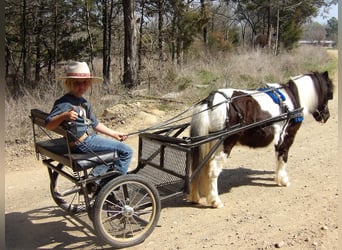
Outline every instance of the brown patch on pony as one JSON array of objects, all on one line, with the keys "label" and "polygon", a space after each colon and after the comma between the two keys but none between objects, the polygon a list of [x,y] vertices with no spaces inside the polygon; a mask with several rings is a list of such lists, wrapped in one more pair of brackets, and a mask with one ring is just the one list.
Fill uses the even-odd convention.
[{"label": "brown patch on pony", "polygon": [[275,146],[275,151],[277,152],[277,156],[279,160],[282,156],[282,160],[286,163],[288,159],[288,155],[289,149],[293,143],[297,132],[300,127],[302,123],[301,122],[295,123],[291,119],[289,126],[288,125],[285,131],[284,131],[286,134],[283,141],[278,142]]},{"label": "brown patch on pony", "polygon": [[[271,118],[271,114],[268,112],[262,110],[258,102],[251,96],[239,91],[235,91],[232,96],[232,100],[230,104],[229,111],[229,126],[232,126],[241,123],[245,125],[252,124],[256,122]],[[243,145],[253,147],[264,147],[268,145],[273,141],[274,137],[274,130],[273,126],[267,126],[265,127],[258,127],[242,131],[227,138],[224,142],[224,152],[229,154],[233,146],[238,142]]]},{"label": "brown patch on pony", "polygon": [[[296,134],[302,123],[300,122],[296,122],[295,123],[293,119],[291,120],[290,120],[288,125],[283,133],[285,133],[284,140],[282,141],[278,141],[275,146],[275,152],[276,150],[278,160],[280,160],[280,157],[286,163],[288,159],[288,153],[290,148],[294,141]],[[300,108],[298,89],[295,83],[291,80],[290,79],[287,83],[282,86],[285,90],[289,97],[293,105],[294,110],[295,109]]]}]

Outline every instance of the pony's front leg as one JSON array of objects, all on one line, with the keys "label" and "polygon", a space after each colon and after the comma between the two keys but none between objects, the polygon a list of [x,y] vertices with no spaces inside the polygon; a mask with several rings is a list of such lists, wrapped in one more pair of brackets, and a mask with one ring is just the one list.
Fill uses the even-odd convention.
[{"label": "pony's front leg", "polygon": [[208,187],[209,187],[207,191],[208,191],[207,196],[207,203],[211,205],[214,208],[220,208],[224,207],[224,205],[221,200],[218,193],[218,182],[217,182],[219,175],[221,172],[225,162],[227,158],[226,154],[222,152],[219,153],[219,154],[215,156],[213,160],[210,162],[208,174],[208,182],[209,180]]},{"label": "pony's front leg", "polygon": [[284,156],[280,156],[279,152],[276,152],[276,166],[277,164],[276,172],[275,181],[277,185],[282,186],[290,186],[290,183],[289,178],[287,173],[286,168],[287,165],[285,159],[284,161]]},{"label": "pony's front leg", "polygon": [[295,137],[296,134],[301,125],[301,123],[296,123],[289,126],[283,131],[285,135],[283,139],[280,138],[277,145],[275,145],[276,159],[276,165],[277,165],[275,181],[279,186],[290,186],[290,183],[288,175],[286,169],[288,157],[289,150],[294,141]]}]

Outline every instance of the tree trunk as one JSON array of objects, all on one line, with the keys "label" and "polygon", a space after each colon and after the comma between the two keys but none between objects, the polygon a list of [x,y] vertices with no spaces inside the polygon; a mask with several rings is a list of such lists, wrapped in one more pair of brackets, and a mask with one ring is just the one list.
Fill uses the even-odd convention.
[{"label": "tree trunk", "polygon": [[[207,45],[207,36],[208,32],[207,28],[207,24],[205,24],[202,30],[203,41],[205,45],[206,43]],[[204,13],[206,12],[205,0],[201,0],[200,3],[201,1],[201,9],[203,17],[204,17]]]},{"label": "tree trunk", "polygon": [[107,0],[104,0],[102,1],[103,5],[102,15],[103,29],[103,76],[104,82],[107,86],[108,85],[110,80],[109,77],[110,73],[109,72],[109,62],[110,54],[108,38],[109,29],[108,28],[109,24],[108,15],[108,4]]},{"label": "tree trunk", "polygon": [[279,25],[280,22],[279,18],[280,20],[279,11],[279,3],[277,6],[277,20],[276,35],[276,39],[274,49],[274,55],[278,55],[279,38]]},{"label": "tree trunk", "polygon": [[159,0],[158,3],[158,43],[159,59],[159,63],[161,64],[163,60],[164,56],[163,55],[163,41],[164,39],[163,34],[164,18],[163,20],[164,12],[164,5],[163,0]]},{"label": "tree trunk", "polygon": [[123,0],[124,22],[124,31],[125,35],[124,48],[124,64],[123,83],[126,88],[130,89],[137,85],[137,53],[136,30],[136,20],[134,12],[135,11],[134,4],[135,0]]},{"label": "tree trunk", "polygon": [[[23,2],[22,21],[22,56],[23,74],[23,86],[27,86],[28,82],[28,71],[27,52],[27,29],[26,19],[27,13],[26,14],[27,7],[27,1],[25,0]],[[20,91],[18,87],[18,95]]]},{"label": "tree trunk", "polygon": [[[54,41],[53,62],[54,65],[53,70],[53,79],[56,79],[56,75],[57,63],[58,60],[57,55],[58,49],[57,51],[58,44],[58,40],[57,42],[58,36],[58,23],[57,25],[58,17],[58,6],[57,1],[59,0],[55,0],[55,4],[54,9],[55,7],[54,14]],[[52,69],[49,69],[49,73],[50,71]]]},{"label": "tree trunk", "polygon": [[86,27],[88,38],[89,45],[90,49],[90,60],[91,70],[93,73],[93,74],[97,73],[95,71],[93,60],[94,62],[94,49],[92,35],[90,31],[90,10],[88,1],[85,1],[85,9]]},{"label": "tree trunk", "polygon": [[36,30],[37,34],[35,38],[36,39],[35,42],[36,55],[35,62],[35,81],[32,87],[34,88],[38,85],[40,81],[41,69],[41,37],[42,29],[41,22],[40,20],[37,24]]},{"label": "tree trunk", "polygon": [[107,67],[106,72],[107,70],[107,76],[108,84],[111,83],[112,80],[111,75],[111,65],[112,59],[111,55],[112,45],[112,23],[113,15],[114,1],[110,1],[110,8],[108,18],[107,17],[108,23],[108,29],[107,48],[108,52],[107,61]]},{"label": "tree trunk", "polygon": [[144,14],[145,6],[145,1],[143,0],[141,2],[140,24],[139,27],[139,37],[138,52],[137,56],[138,60],[138,76],[139,76],[141,71],[142,65],[142,58],[143,50],[142,46],[143,34]]}]

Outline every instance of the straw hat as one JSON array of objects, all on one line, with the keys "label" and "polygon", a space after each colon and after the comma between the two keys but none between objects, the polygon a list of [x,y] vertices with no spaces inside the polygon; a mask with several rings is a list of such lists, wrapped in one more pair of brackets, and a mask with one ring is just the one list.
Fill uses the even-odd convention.
[{"label": "straw hat", "polygon": [[69,78],[76,79],[91,79],[93,83],[94,82],[102,82],[104,78],[92,76],[90,72],[90,70],[86,62],[78,62],[74,61],[76,62],[70,62],[67,67],[66,70],[66,76],[57,78],[61,80],[71,79]]}]

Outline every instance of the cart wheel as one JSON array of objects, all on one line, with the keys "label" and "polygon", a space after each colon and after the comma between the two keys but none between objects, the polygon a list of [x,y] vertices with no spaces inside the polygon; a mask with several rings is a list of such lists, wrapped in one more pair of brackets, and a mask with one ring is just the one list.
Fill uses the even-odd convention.
[{"label": "cart wheel", "polygon": [[[84,212],[86,208],[84,196],[80,186],[77,185],[70,180],[65,177],[61,175],[57,172],[52,170],[51,176],[50,189],[51,194],[54,200],[59,207],[66,211],[74,214]],[[70,168],[65,166],[59,163],[56,168],[63,171],[67,172],[72,175],[77,179],[78,178],[75,174]]]},{"label": "cart wheel", "polygon": [[120,248],[129,247],[143,242],[153,231],[159,219],[161,206],[159,194],[155,187],[151,184],[146,179],[133,174],[120,176],[107,183],[101,190],[96,198],[94,206],[94,227],[98,235],[107,243],[116,248]]}]

